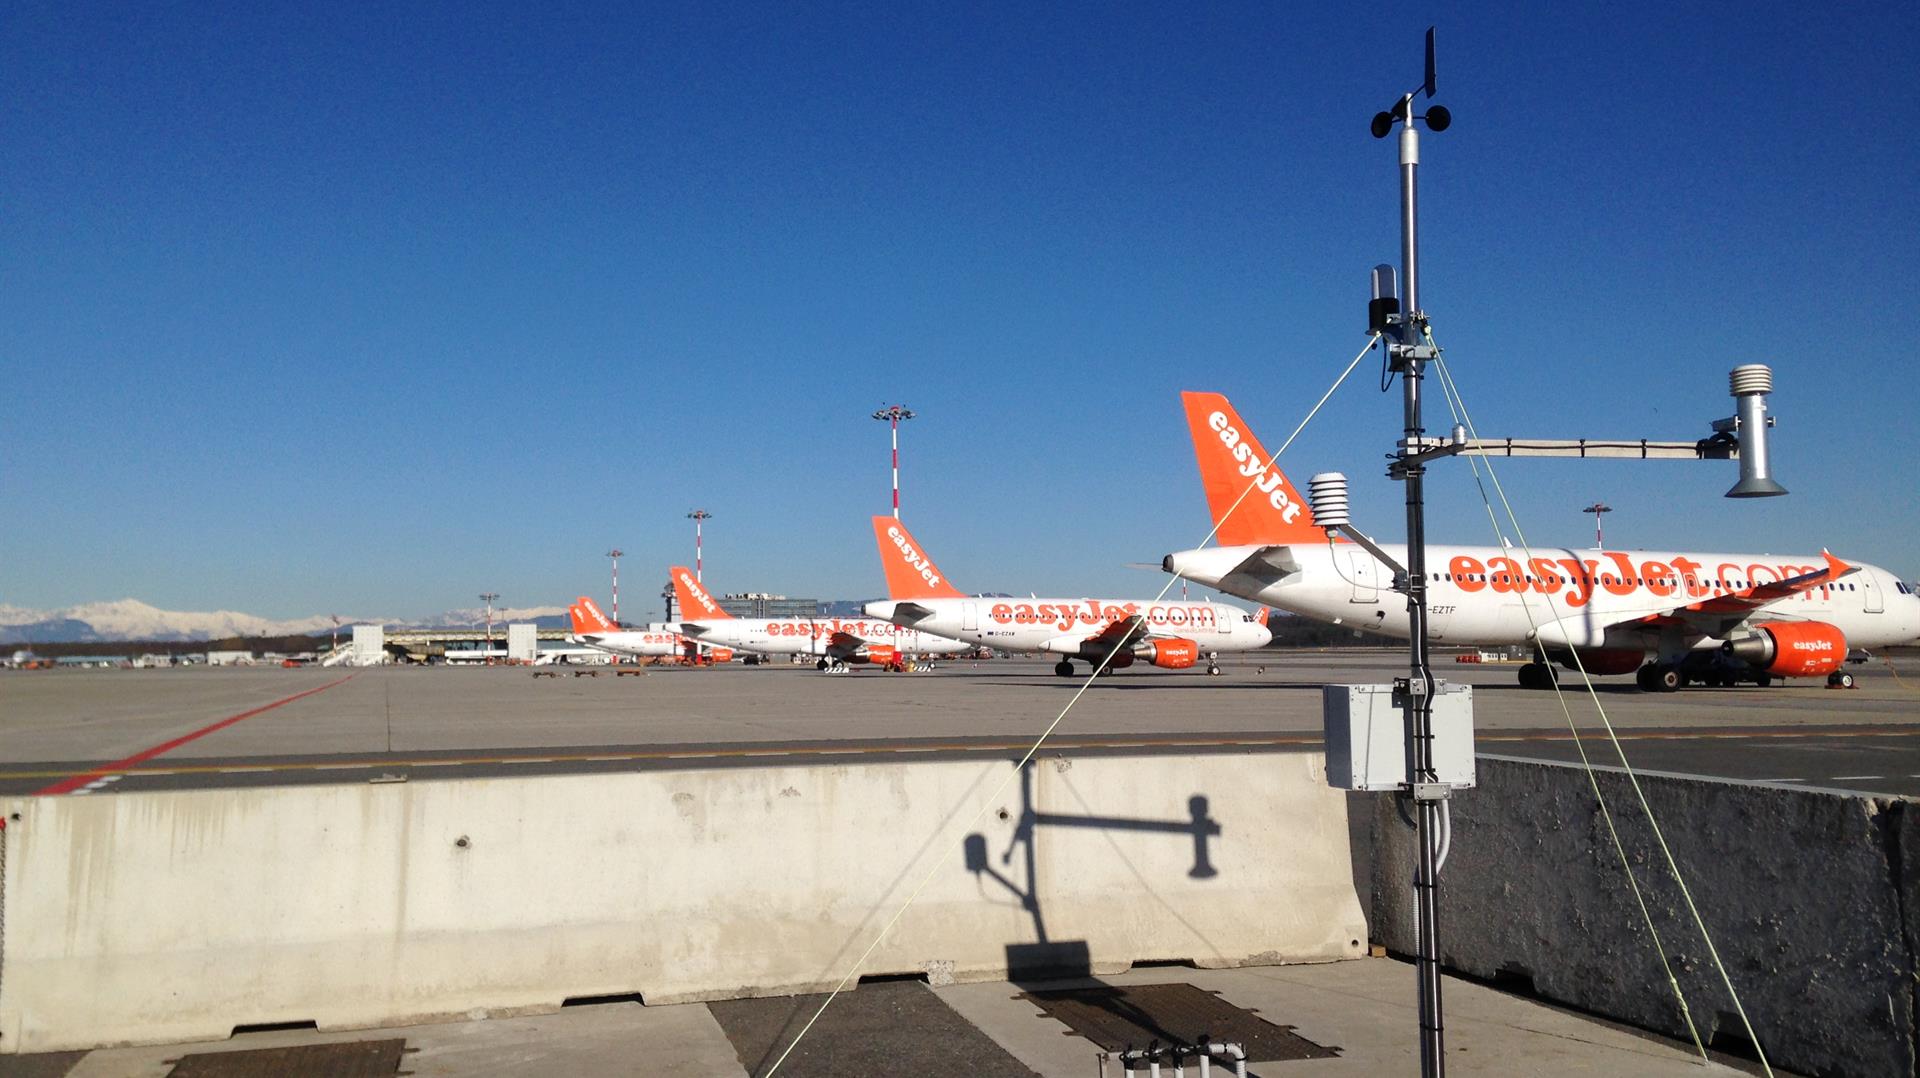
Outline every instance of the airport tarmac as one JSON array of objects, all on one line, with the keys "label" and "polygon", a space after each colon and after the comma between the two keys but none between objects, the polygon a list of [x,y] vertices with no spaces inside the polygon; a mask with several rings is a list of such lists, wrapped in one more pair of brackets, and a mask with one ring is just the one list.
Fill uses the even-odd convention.
[{"label": "airport tarmac", "polygon": [[[1020,755],[1082,690],[1085,678],[1057,678],[1046,660],[949,662],[928,673],[828,673],[786,665],[690,667],[568,668],[458,668],[289,669],[271,668],[11,672],[0,676],[0,794],[96,794],[128,789],[284,783],[382,781],[653,767],[734,766],[802,758],[901,753]],[[1817,681],[1648,695],[1623,677],[1599,680],[1597,695],[1635,768],[1880,793],[1920,795],[1920,656],[1855,666],[1858,688],[1832,691]],[[1387,651],[1273,651],[1227,658],[1224,675],[1133,668],[1087,686],[1047,748],[1074,752],[1295,751],[1319,746],[1322,684],[1386,682],[1402,670],[1400,654]],[[1474,685],[1478,748],[1499,755],[1575,760],[1580,752],[1555,694],[1519,689],[1513,666],[1456,664],[1440,655],[1439,676]],[[1597,763],[1619,763],[1589,699],[1570,677],[1564,698],[1588,754]]]}]

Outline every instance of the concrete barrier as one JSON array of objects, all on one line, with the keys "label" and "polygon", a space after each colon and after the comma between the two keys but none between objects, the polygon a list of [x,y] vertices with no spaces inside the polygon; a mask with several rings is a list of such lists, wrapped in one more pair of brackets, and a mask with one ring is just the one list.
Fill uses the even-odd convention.
[{"label": "concrete barrier", "polygon": [[[1770,1062],[1804,1073],[1907,1077],[1915,1073],[1915,940],[1920,934],[1920,821],[1905,800],[1641,772],[1641,783]],[[1481,756],[1478,788],[1452,800],[1452,852],[1440,879],[1442,961],[1452,969],[1529,988],[1541,996],[1683,1038],[1684,1022],[1599,813],[1589,779],[1578,767]],[[1604,768],[1597,776],[1700,1036],[1745,1041],[1745,1033],[1622,771]],[[1395,951],[1413,952],[1416,940],[1409,882],[1414,836],[1390,797],[1382,797],[1374,821],[1373,927],[1377,938]]]},{"label": "concrete barrier", "polygon": [[1077,960],[1101,974],[1147,959],[1217,966],[1351,958],[1364,952],[1363,914],[1350,878],[1344,795],[1325,787],[1318,753],[1252,753],[1242,755],[1046,757],[1009,785],[976,827],[967,823],[1011,765],[1002,761],[783,766],[359,785],[279,787],[11,799],[0,855],[0,1052],[19,1052],[225,1037],[235,1026],[310,1021],[327,1030],[470,1014],[548,1011],[575,997],[637,993],[652,1003],[814,990],[838,980],[932,865],[928,886],[862,971],[971,979],[1005,977],[1010,966]]}]

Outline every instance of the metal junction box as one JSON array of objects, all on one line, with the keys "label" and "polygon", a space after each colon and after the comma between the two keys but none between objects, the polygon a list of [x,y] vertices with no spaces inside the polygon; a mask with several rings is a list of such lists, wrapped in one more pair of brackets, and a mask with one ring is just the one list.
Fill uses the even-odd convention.
[{"label": "metal junction box", "polygon": [[[1403,713],[1390,684],[1371,685],[1327,685],[1323,687],[1323,717],[1328,785],[1358,791],[1395,791],[1408,783],[1406,735]],[[1438,683],[1432,703],[1434,761],[1439,783],[1456,788],[1470,788],[1476,784],[1472,718],[1472,686]]]}]

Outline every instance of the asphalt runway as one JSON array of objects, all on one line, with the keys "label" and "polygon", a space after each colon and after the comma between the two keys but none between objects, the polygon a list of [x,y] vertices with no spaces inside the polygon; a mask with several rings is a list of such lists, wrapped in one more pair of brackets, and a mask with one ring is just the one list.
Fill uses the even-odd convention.
[{"label": "asphalt runway", "polygon": [[[0,794],[96,795],[121,790],[327,782],[408,781],[488,775],[721,766],[885,756],[1020,755],[1080,693],[1046,749],[1084,753],[1300,751],[1318,747],[1322,684],[1385,682],[1401,671],[1402,656],[1391,652],[1272,651],[1228,658],[1226,675],[1131,669],[1093,683],[1056,677],[1041,659],[948,663],[933,672],[891,675],[869,670],[831,676],[803,667],[648,668],[644,675],[583,677],[534,678],[529,668],[207,669],[9,672],[0,675]],[[1595,695],[1635,768],[1887,794],[1920,795],[1920,656],[1852,667],[1860,683],[1855,690],[1829,690],[1817,681],[1646,695],[1625,678],[1603,679]],[[1571,681],[1564,696],[1519,689],[1512,666],[1456,664],[1443,655],[1436,669],[1442,678],[1472,684],[1481,753],[1576,761],[1581,745],[1596,764],[1620,764],[1592,700]]]}]

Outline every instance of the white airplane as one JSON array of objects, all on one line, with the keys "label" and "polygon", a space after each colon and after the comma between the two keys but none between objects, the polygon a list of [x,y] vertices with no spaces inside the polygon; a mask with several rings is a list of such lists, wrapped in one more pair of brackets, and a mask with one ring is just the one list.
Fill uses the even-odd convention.
[{"label": "white airplane", "polygon": [[1251,651],[1271,642],[1264,608],[1257,616],[1223,603],[1079,599],[999,599],[970,597],[950,584],[900,522],[888,516],[875,516],[873,522],[890,598],[864,604],[866,614],[975,645],[1010,650],[1061,654],[1054,672],[1071,677],[1074,658],[1096,665],[1106,659],[1105,674],[1141,661],[1174,670],[1191,667],[1204,656],[1210,672],[1218,673],[1217,654],[1222,651]]},{"label": "white airplane", "polygon": [[[1673,691],[1692,681],[1721,686],[1786,677],[1828,677],[1833,684],[1852,684],[1842,668],[1851,648],[1911,643],[1920,632],[1920,596],[1884,568],[1844,562],[1824,551],[1817,556],[1546,548],[1426,545],[1429,635],[1436,642],[1483,646],[1524,645],[1542,657],[1520,668],[1522,686],[1549,689],[1556,679],[1551,663],[1607,675],[1635,672],[1642,690]],[[1403,637],[1409,634],[1409,617],[1390,568],[1353,542],[1333,541],[1292,486],[1223,395],[1191,392],[1182,394],[1204,488],[1221,546],[1168,554],[1162,568],[1181,577],[1315,619]],[[1406,546],[1381,544],[1381,551],[1404,566]]]},{"label": "white airplane", "polygon": [[703,644],[715,644],[766,655],[816,655],[818,670],[843,669],[856,665],[873,665],[892,671],[904,671],[909,657],[916,655],[950,655],[970,650],[969,646],[946,638],[903,628],[883,619],[801,618],[736,618],[720,607],[686,567],[671,567],[670,574],[683,615],[689,619],[678,624],[681,632]]},{"label": "white airplane", "polygon": [[613,654],[637,657],[668,657],[685,655],[692,643],[664,626],[653,625],[643,629],[622,629],[609,619],[591,598],[582,595],[569,607],[572,629],[569,640]]}]

